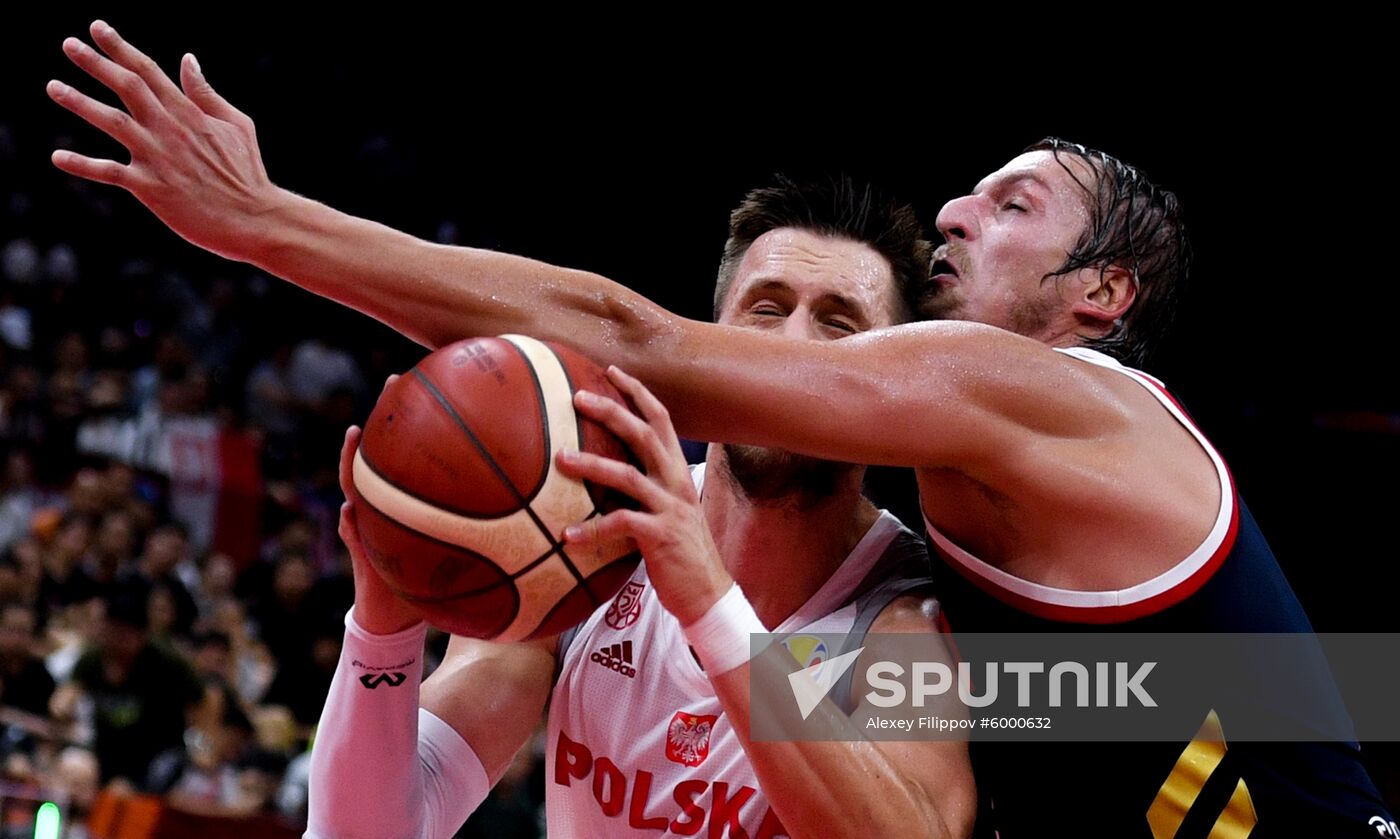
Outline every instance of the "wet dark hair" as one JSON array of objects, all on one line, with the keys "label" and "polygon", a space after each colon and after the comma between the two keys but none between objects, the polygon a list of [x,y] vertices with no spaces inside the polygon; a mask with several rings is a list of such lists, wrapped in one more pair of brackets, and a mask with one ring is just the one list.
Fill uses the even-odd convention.
[{"label": "wet dark hair", "polygon": [[718,272],[714,297],[714,317],[719,317],[741,260],[754,241],[771,230],[790,227],[865,244],[885,258],[891,266],[899,310],[893,313],[896,321],[908,320],[913,309],[912,300],[925,287],[931,252],[914,209],[871,185],[846,175],[803,181],[776,174],[772,185],[751,190],[731,214],[729,232]]},{"label": "wet dark hair", "polygon": [[[1143,172],[1103,152],[1052,136],[1029,146],[1026,151],[1050,151],[1058,163],[1086,193],[1089,222],[1064,264],[1048,277],[1063,276],[1083,268],[1106,269],[1114,264],[1130,271],[1136,285],[1136,299],[1107,335],[1087,340],[1084,345],[1130,364],[1141,365],[1170,326],[1180,292],[1188,276],[1192,254],[1177,195],[1152,183]],[[1089,183],[1065,161],[1064,155],[1072,155],[1086,162],[1095,175]]]}]

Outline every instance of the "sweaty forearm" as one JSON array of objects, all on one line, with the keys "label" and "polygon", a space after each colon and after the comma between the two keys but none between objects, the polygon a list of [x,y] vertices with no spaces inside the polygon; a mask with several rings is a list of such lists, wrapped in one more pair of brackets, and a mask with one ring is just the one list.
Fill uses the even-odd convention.
[{"label": "sweaty forearm", "polygon": [[665,321],[665,311],[620,285],[587,272],[566,269],[522,257],[480,249],[438,245],[283,190],[260,220],[242,258],[313,293],[338,301],[384,323],[421,344],[434,348],[467,337],[518,332],[592,349],[595,358],[604,363],[622,363],[628,359],[610,349],[635,340],[648,341]]},{"label": "sweaty forearm", "polygon": [[[314,293],[336,300],[384,323],[421,344],[435,348],[466,337],[518,333],[568,345],[603,365],[615,364],[643,381],[667,406],[677,431],[691,438],[784,447],[814,456],[868,463],[914,464],[926,459],[920,449],[933,441],[958,440],[959,424],[938,414],[939,406],[966,405],[947,380],[906,385],[915,378],[889,375],[911,358],[910,340],[865,336],[834,342],[798,340],[762,331],[719,326],[679,317],[619,284],[594,274],[492,251],[434,244],[281,190],[237,256]],[[964,424],[983,426],[976,411],[960,409],[978,421]],[[940,427],[941,435],[922,433],[926,427]],[[901,398],[906,389],[917,397]]]},{"label": "sweaty forearm", "polygon": [[[562,268],[527,258],[482,249],[437,245],[282,190],[258,220],[237,257],[318,295],[330,298],[376,319],[425,346],[436,348],[466,337],[518,333],[568,345],[603,365],[615,364],[641,378],[667,404],[680,431],[705,440],[734,430],[736,417],[754,420],[763,411],[756,399],[773,388],[770,376],[748,374],[756,355],[742,344],[760,336],[678,317],[619,284],[589,272]],[[771,423],[756,420],[759,432],[737,442],[760,442],[788,424],[781,416]]]},{"label": "sweaty forearm", "polygon": [[[786,720],[791,714],[768,707],[764,712],[776,712],[768,722],[791,730],[792,736],[758,743],[751,738],[751,696],[778,697],[787,692],[787,675],[800,669],[780,644],[774,644],[743,667],[712,679],[718,697],[739,736],[768,802],[792,837],[916,836],[943,839],[957,835],[947,824],[960,821],[941,812],[931,795],[912,779],[829,699],[821,701],[807,721]],[[824,726],[828,733],[823,740],[803,740],[798,737]]]}]

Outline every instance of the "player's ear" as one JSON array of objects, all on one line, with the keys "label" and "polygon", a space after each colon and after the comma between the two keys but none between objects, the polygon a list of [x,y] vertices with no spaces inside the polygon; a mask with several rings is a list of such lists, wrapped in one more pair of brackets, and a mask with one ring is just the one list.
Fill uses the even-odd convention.
[{"label": "player's ear", "polygon": [[1138,291],[1137,282],[1132,270],[1119,265],[1113,264],[1106,266],[1081,269],[1078,274],[1072,311],[1079,319],[1102,325],[1108,328],[1125,315],[1136,299]]}]

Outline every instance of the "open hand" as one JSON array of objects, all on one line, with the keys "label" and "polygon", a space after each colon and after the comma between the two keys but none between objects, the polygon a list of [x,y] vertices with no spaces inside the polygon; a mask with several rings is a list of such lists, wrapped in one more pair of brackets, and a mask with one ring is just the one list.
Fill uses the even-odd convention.
[{"label": "open hand", "polygon": [[557,457],[561,470],[570,476],[617,490],[640,502],[640,510],[619,509],[565,529],[565,540],[573,546],[629,538],[637,544],[647,564],[648,575],[663,606],[687,626],[700,618],[734,583],[719,556],[703,514],[700,501],[666,408],[637,380],[614,367],[607,370],[610,381],[638,408],[639,416],[615,400],[584,391],[575,394],[575,406],[581,413],[606,427],[626,443],[643,467],[585,452],[561,451]]},{"label": "open hand", "polygon": [[338,531],[352,558],[355,593],[355,619],[368,633],[381,635],[390,634],[409,627],[423,620],[421,614],[410,604],[397,596],[372,565],[359,533],[356,517],[356,505],[362,503],[354,486],[353,473],[354,456],[360,443],[361,429],[352,425],[347,431],[341,453],[339,476],[340,484],[347,500],[341,506]]},{"label": "open hand", "polygon": [[46,89],[50,98],[119,142],[131,155],[129,164],[94,158],[64,150],[54,151],[51,161],[69,174],[127,189],[176,233],[198,246],[231,259],[250,262],[257,224],[287,195],[270,182],[264,168],[252,120],[212,90],[192,53],[182,57],[179,87],[150,58],[127,42],[108,24],[96,20],[89,30],[101,53],[76,37],[64,40],[63,52],[78,66],[118,95],[125,109],[111,107],[59,81],[50,81]]}]

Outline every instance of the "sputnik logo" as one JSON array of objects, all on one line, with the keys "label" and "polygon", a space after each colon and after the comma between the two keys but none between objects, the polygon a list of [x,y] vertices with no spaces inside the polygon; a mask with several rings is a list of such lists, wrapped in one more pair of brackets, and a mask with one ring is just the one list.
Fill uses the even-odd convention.
[{"label": "sputnik logo", "polygon": [[850,652],[839,655],[789,674],[788,678],[802,717],[805,721],[850,667],[864,648],[862,647]]}]

